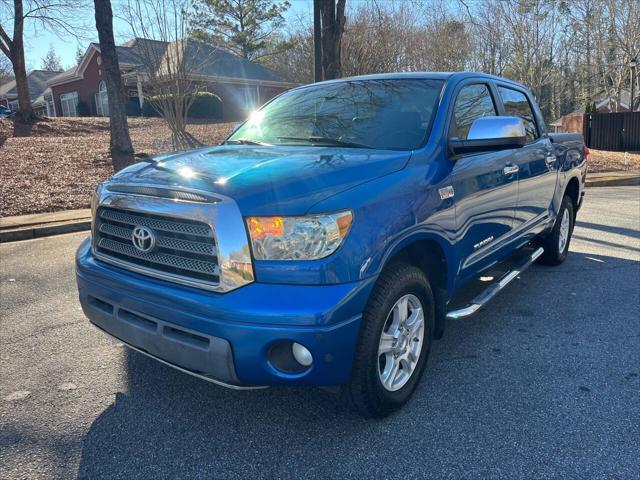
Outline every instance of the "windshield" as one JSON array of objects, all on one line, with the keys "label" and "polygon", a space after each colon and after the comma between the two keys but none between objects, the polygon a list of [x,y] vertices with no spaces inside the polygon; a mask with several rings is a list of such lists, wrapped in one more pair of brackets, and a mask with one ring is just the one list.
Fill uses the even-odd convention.
[{"label": "windshield", "polygon": [[356,148],[411,150],[421,146],[430,130],[443,82],[439,80],[417,79],[395,79],[391,80],[359,80],[312,86],[286,92],[256,112],[228,139],[227,143],[290,145],[313,145],[322,146],[333,145]]}]

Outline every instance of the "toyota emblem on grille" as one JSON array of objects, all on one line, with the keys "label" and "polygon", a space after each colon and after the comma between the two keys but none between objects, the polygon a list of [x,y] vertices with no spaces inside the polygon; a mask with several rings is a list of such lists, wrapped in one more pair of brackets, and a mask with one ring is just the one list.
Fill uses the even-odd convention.
[{"label": "toyota emblem on grille", "polygon": [[132,233],[132,241],[135,248],[139,251],[145,253],[152,251],[155,246],[156,240],[154,232],[148,228],[143,226],[135,226]]}]

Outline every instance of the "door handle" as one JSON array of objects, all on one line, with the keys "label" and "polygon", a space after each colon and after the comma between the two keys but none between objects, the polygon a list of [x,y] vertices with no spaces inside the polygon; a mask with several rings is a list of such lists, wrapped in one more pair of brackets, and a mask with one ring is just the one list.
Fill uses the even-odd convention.
[{"label": "door handle", "polygon": [[546,166],[551,167],[555,164],[556,160],[557,159],[555,155],[549,155],[545,157]]},{"label": "door handle", "polygon": [[503,173],[506,175],[510,175],[515,174],[519,172],[519,166],[514,164],[508,164],[503,168]]}]

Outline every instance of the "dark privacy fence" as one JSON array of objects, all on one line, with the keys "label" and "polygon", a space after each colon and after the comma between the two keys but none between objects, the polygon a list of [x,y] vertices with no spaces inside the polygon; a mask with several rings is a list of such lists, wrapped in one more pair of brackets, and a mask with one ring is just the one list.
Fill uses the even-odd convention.
[{"label": "dark privacy fence", "polygon": [[599,150],[616,151],[640,151],[640,112],[623,112],[619,113],[606,113],[584,114],[583,133],[586,145],[590,148]]}]

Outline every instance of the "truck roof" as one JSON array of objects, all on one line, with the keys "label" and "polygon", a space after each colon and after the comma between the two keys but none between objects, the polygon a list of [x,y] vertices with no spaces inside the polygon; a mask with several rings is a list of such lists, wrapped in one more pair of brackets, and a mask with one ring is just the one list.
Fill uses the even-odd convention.
[{"label": "truck roof", "polygon": [[517,82],[501,77],[480,72],[470,72],[466,71],[464,72],[399,72],[375,74],[347,77],[315,83],[318,84],[325,84],[357,80],[380,80],[403,79],[428,79],[448,81],[453,80],[458,81],[463,79],[472,77],[477,78],[485,78],[491,80],[504,82],[526,88]]}]

